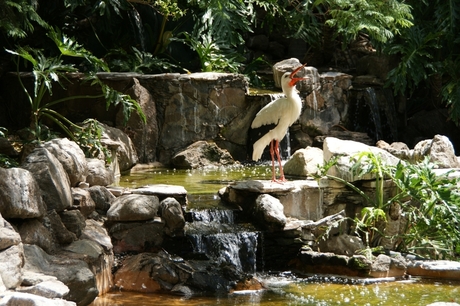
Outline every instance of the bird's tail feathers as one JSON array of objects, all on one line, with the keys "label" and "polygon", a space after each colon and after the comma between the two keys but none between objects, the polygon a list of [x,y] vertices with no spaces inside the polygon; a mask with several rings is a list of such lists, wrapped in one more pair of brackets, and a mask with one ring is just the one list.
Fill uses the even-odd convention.
[{"label": "bird's tail feathers", "polygon": [[253,144],[253,152],[252,159],[255,161],[259,160],[261,157],[266,146],[269,145],[273,138],[271,134],[272,133],[267,133]]}]

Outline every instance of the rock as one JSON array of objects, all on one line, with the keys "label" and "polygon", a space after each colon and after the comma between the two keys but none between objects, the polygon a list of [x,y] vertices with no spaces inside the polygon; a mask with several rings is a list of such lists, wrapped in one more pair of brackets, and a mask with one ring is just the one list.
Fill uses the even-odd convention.
[{"label": "rock", "polygon": [[376,145],[376,147],[380,148],[387,151],[398,158],[410,162],[413,160],[413,150],[410,150],[408,146],[404,143],[400,142],[393,142],[391,145],[382,140],[379,140]]},{"label": "rock", "polygon": [[5,220],[1,214],[0,215],[0,250],[4,250],[10,247],[15,245],[19,245],[21,243],[21,239],[20,235],[16,232],[9,222]]},{"label": "rock", "polygon": [[152,220],[148,222],[124,222],[116,223],[108,226],[108,231],[113,244],[113,250],[115,254],[118,254],[126,252],[149,252],[158,250],[161,246],[163,242],[164,228],[164,223],[159,220]]},{"label": "rock", "polygon": [[418,276],[427,278],[444,279],[449,279],[456,280],[460,279],[460,263],[455,261],[441,260],[434,261],[434,260],[418,260],[409,263],[407,267],[407,274],[414,276]]},{"label": "rock", "polygon": [[85,181],[92,186],[96,185],[105,186],[112,184],[115,180],[114,173],[110,170],[105,167],[105,162],[101,160],[92,158],[87,160],[88,166],[88,175]]},{"label": "rock", "polygon": [[95,241],[104,248],[105,252],[110,252],[113,248],[113,246],[110,237],[105,229],[102,224],[94,220],[87,219],[86,222],[86,226],[83,231],[80,239],[86,239],[90,240]]},{"label": "rock", "polygon": [[58,215],[60,215],[61,220],[64,225],[70,232],[74,233],[77,238],[79,238],[80,237],[82,232],[86,225],[85,221],[85,217],[83,216],[79,210],[69,210],[67,211],[62,212]]},{"label": "rock", "polygon": [[[376,147],[368,146],[364,144],[347,140],[341,140],[331,137],[327,137],[325,140],[323,145],[324,161],[327,162],[332,159],[337,158],[336,164],[328,170],[328,174],[345,180],[349,182],[353,182],[358,180],[369,179],[367,180],[375,179],[375,175],[373,173],[369,173],[362,176],[358,176],[351,170],[355,162],[354,161],[359,153],[369,152],[380,158],[383,164],[396,166],[399,161],[400,160],[386,151]],[[362,162],[366,162],[366,158],[363,158]]]},{"label": "rock", "polygon": [[146,124],[143,123],[136,111],[132,113],[126,124],[123,121],[124,117],[123,112],[121,108],[117,115],[117,125],[125,127],[124,131],[131,139],[139,159],[139,162],[144,163],[152,162],[156,160],[156,149],[158,145],[159,131],[157,119],[157,113],[155,101],[152,96],[146,88],[142,86],[137,78],[133,78],[133,86],[125,92],[138,102],[146,118]]},{"label": "rock", "polygon": [[18,168],[12,168],[8,169],[0,168],[0,212],[4,218],[34,218],[41,217],[45,214],[46,210],[45,204],[42,200],[41,191],[39,186],[33,176],[32,173],[24,169]]},{"label": "rock", "polygon": [[47,207],[47,211],[54,210],[59,212],[64,210],[72,205],[72,196],[70,186],[70,182],[68,176],[60,162],[45,148],[36,148],[31,154],[27,156],[21,167],[31,172],[38,184],[43,194],[43,199]]},{"label": "rock", "polygon": [[286,217],[283,212],[283,206],[278,199],[274,197],[267,194],[263,194],[256,198],[254,211],[256,216],[259,220],[253,220],[261,225],[266,228],[273,231],[283,229],[286,223]]},{"label": "rock", "polygon": [[311,90],[307,90],[308,94],[305,98],[305,106],[299,120],[302,130],[307,131],[314,137],[319,134],[328,136],[332,129],[343,122],[348,119],[347,115],[349,111],[349,95],[352,84],[351,80],[352,76],[344,73],[329,71],[320,74],[318,81],[311,84]]},{"label": "rock", "polygon": [[160,214],[165,223],[165,233],[172,237],[179,235],[179,236],[183,235],[185,223],[185,219],[183,213],[182,208],[179,202],[175,198],[170,197],[163,200],[160,204]]},{"label": "rock", "polygon": [[75,187],[79,182],[85,182],[86,178],[88,174],[88,167],[84,152],[82,150],[75,142],[71,141],[66,138],[59,139],[55,139],[45,142],[42,146],[53,154],[59,161],[63,167],[69,178],[71,187]]},{"label": "rock", "polygon": [[52,299],[32,294],[20,292],[8,292],[1,296],[0,306],[76,306],[77,304],[73,302],[60,299]]},{"label": "rock", "polygon": [[246,279],[237,283],[234,290],[236,291],[249,290],[260,290],[264,289],[263,285],[258,279],[254,278],[248,278],[250,279]]},{"label": "rock", "polygon": [[173,157],[171,161],[172,165],[178,168],[185,169],[193,169],[210,166],[231,165],[235,163],[231,155],[227,151],[220,148],[213,142],[202,141],[198,141],[189,146],[183,151],[177,154]]},{"label": "rock", "polygon": [[37,219],[31,219],[23,222],[18,226],[18,231],[21,236],[22,242],[26,244],[32,244],[36,245],[40,247],[48,253],[52,253],[57,249],[57,244],[54,239],[52,234],[49,229],[44,226],[42,222]]},{"label": "rock", "polygon": [[337,236],[328,237],[324,243],[320,243],[320,249],[324,252],[331,252],[340,255],[344,255],[351,256],[356,253],[356,251],[364,249],[365,247],[362,241],[359,237],[353,236],[346,234],[342,234]]},{"label": "rock", "polygon": [[423,160],[425,156],[429,157],[430,162],[434,163],[438,168],[460,168],[460,163],[455,155],[455,151],[452,144],[449,139],[445,136],[439,135],[435,135],[432,140],[425,140],[418,143],[414,148],[414,152],[413,154],[415,163]]},{"label": "rock", "polygon": [[72,188],[72,191],[73,203],[72,207],[78,209],[80,212],[84,217],[88,217],[91,213],[95,211],[96,207],[96,206],[95,202],[94,202],[90,192],[88,189],[76,188]]},{"label": "rock", "polygon": [[182,186],[175,185],[157,184],[153,184],[151,185],[147,185],[130,191],[134,194],[150,195],[154,195],[158,197],[160,201],[164,200],[166,198],[171,197],[175,198],[183,207],[187,204],[187,190]]},{"label": "rock", "polygon": [[87,305],[93,301],[97,296],[98,292],[94,275],[88,267],[87,263],[81,260],[49,255],[44,252],[41,248],[33,245],[24,245],[25,261],[24,269],[30,271],[54,276],[68,287],[70,291],[64,298],[68,300],[76,302],[77,305]]},{"label": "rock", "polygon": [[110,221],[138,221],[151,220],[157,215],[160,205],[158,197],[154,196],[150,196],[137,194],[132,194],[119,197],[114,200],[110,208],[107,212],[107,219]]},{"label": "rock", "polygon": [[[121,268],[117,270],[114,276],[115,282],[115,286],[123,290],[141,292],[159,292],[162,288],[161,284],[162,284],[161,278],[169,280],[164,284],[169,290],[174,285],[179,282],[179,274],[167,264],[167,260],[162,260],[163,258],[150,253],[142,253],[140,254],[131,256],[125,259]],[[163,275],[169,272],[173,275]]]},{"label": "rock", "polygon": [[283,168],[285,175],[307,177],[318,173],[318,166],[322,166],[324,162],[323,153],[321,149],[314,147],[309,147],[297,150],[292,156],[286,163]]},{"label": "rock", "polygon": [[89,194],[90,192],[91,197],[95,204],[95,208],[98,213],[105,215],[115,197],[106,187],[97,185],[95,186],[91,186],[88,190]]},{"label": "rock", "polygon": [[63,223],[59,215],[56,211],[52,210],[54,211],[49,212],[47,216],[46,218],[45,216],[45,223],[48,224],[52,234],[56,239],[59,244],[68,244],[76,240],[77,240],[77,238],[75,234],[67,229]]},{"label": "rock", "polygon": [[[319,80],[320,78],[317,69],[313,67],[303,67],[295,76],[302,77],[308,77],[308,80],[298,81],[298,87],[300,91],[305,91],[312,92],[313,88],[319,87]],[[291,58],[275,63],[273,66],[273,75],[276,87],[281,89],[281,79],[282,75],[286,72],[291,72],[303,64],[296,58]]]},{"label": "rock", "polygon": [[31,286],[23,286],[16,289],[16,291],[26,293],[32,294],[44,297],[50,299],[61,299],[70,292],[69,288],[61,282],[57,280],[47,280]]},{"label": "rock", "polygon": [[[0,251],[0,278],[3,284],[0,288],[4,287],[4,289],[13,289],[19,286],[23,279],[23,273],[22,269],[24,265],[24,254],[23,243],[18,243],[20,244],[13,245],[6,249]],[[0,292],[3,291],[5,290],[0,290]]]},{"label": "rock", "polygon": [[[129,137],[124,132],[117,128],[111,127],[101,123],[103,129],[103,133],[101,137],[101,143],[106,146],[111,150],[116,151],[116,155],[120,171],[124,171],[128,170],[135,165],[138,161],[138,157],[134,145]],[[114,156],[111,156],[112,160],[114,160]]]}]

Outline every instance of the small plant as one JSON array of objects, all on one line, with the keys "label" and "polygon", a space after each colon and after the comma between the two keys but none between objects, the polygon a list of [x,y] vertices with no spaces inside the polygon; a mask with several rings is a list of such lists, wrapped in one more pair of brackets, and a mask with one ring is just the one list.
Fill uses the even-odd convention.
[{"label": "small plant", "polygon": [[170,63],[166,60],[159,57],[156,57],[151,54],[152,53],[141,51],[134,47],[132,47],[133,53],[129,53],[122,49],[117,49],[112,51],[106,55],[106,59],[107,59],[112,70],[119,71],[129,72],[144,73],[150,73],[158,71],[162,72],[166,72],[178,67],[175,65]]},{"label": "small plant", "polygon": [[231,50],[230,46],[223,42],[224,41],[218,42],[214,41],[210,34],[200,35],[191,35],[183,31],[182,35],[186,38],[182,39],[175,38],[175,40],[183,42],[196,52],[200,61],[202,72],[209,72],[224,71],[229,72],[238,73],[241,66],[241,62],[244,58],[239,54]]},{"label": "small plant", "polygon": [[400,204],[407,219],[405,232],[400,237],[400,242],[396,249],[405,252],[412,252],[425,257],[434,258],[455,259],[460,253],[460,194],[458,190],[460,179],[449,175],[452,173],[436,174],[433,169],[435,165],[427,159],[415,165],[403,162],[394,167],[392,180],[399,187],[401,198],[410,197],[410,201]]},{"label": "small plant", "polygon": [[[320,168],[317,178],[326,177],[343,183],[358,193],[365,199],[369,206],[363,208],[360,215],[354,218],[354,232],[365,239],[368,251],[379,245],[376,238],[383,235],[390,203],[398,203],[401,207],[401,216],[406,219],[406,228],[396,237],[399,242],[396,246],[396,250],[403,252],[415,253],[420,256],[439,259],[456,259],[460,253],[460,194],[458,190],[460,179],[449,175],[452,173],[436,174],[434,170],[434,164],[427,158],[422,162],[415,164],[401,161],[395,166],[385,165],[381,158],[370,152],[362,152],[352,159],[354,163],[353,172],[358,175],[373,173],[376,177],[376,194],[375,201],[355,185],[341,178],[327,174],[328,170],[337,163],[337,159],[332,159]],[[397,189],[394,196],[386,200],[383,196],[383,179],[388,177]]]},{"label": "small plant", "polygon": [[87,60],[93,68],[102,69],[108,71],[106,64],[79,45],[76,41],[61,34],[59,30],[50,30],[49,37],[55,42],[61,53],[58,57],[47,57],[39,50],[30,48],[20,47],[16,51],[8,50],[6,51],[17,56],[32,64],[32,72],[34,79],[33,91],[29,91],[23,83],[19,71],[19,65],[20,61],[16,60],[19,81],[30,103],[31,109],[30,119],[31,119],[30,129],[36,141],[40,142],[49,138],[43,132],[42,119],[47,118],[56,124],[65,134],[78,143],[78,140],[75,133],[80,129],[83,134],[85,129],[75,124],[52,108],[54,105],[75,99],[83,99],[105,97],[107,104],[107,108],[111,105],[115,105],[122,104],[125,123],[134,109],[138,112],[145,123],[145,117],[138,103],[127,95],[118,92],[101,82],[94,71],[86,74],[86,81],[90,81],[92,85],[98,85],[101,89],[101,94],[97,95],[87,95],[66,97],[47,102],[46,98],[52,97],[53,91],[53,85],[57,84],[64,88],[63,80],[67,80],[67,73],[78,71],[73,65],[65,63],[61,56],[67,56],[83,58]]}]

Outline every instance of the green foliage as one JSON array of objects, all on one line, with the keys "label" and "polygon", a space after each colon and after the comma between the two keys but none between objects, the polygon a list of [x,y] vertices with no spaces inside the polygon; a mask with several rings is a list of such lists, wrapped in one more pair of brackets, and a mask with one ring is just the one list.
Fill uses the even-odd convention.
[{"label": "green foliage", "polygon": [[93,119],[86,119],[78,129],[74,125],[73,130],[73,134],[76,141],[85,153],[86,157],[98,157],[103,156],[108,163],[112,162],[111,161],[111,154],[107,148],[101,144],[100,140],[104,131],[102,126],[97,120]]},{"label": "green foliage", "polygon": [[400,55],[400,60],[397,67],[389,72],[388,79],[396,93],[403,93],[408,89],[412,94],[420,82],[427,80],[429,76],[437,71],[439,67],[437,63],[433,61],[434,50],[441,48],[438,33],[430,32],[426,34],[424,29],[416,26],[404,32],[406,39],[402,42],[389,45],[385,50],[388,54],[395,54]]},{"label": "green foliage", "polygon": [[224,41],[216,42],[213,39],[209,34],[205,35],[199,35],[193,36],[185,32],[183,32],[184,39],[176,39],[174,40],[181,41],[186,44],[197,53],[201,65],[201,69],[203,72],[222,71],[238,73],[241,65],[242,56],[232,50]]},{"label": "green foliage", "polygon": [[411,201],[401,204],[407,220],[407,226],[405,234],[400,237],[401,241],[398,247],[400,251],[413,252],[425,257],[451,259],[459,255],[460,237],[460,195],[458,189],[460,181],[458,177],[450,176],[450,171],[443,174],[437,174],[433,171],[435,166],[426,159],[415,165],[403,162],[393,169],[393,180],[400,190],[401,198],[410,197]]},{"label": "green foliage", "polygon": [[[390,203],[399,203],[402,211],[401,215],[405,220],[406,228],[396,237],[390,237],[399,241],[396,248],[398,251],[414,253],[430,258],[443,259],[455,259],[460,253],[460,194],[458,190],[460,183],[460,178],[451,175],[451,171],[440,175],[434,171],[435,165],[429,162],[428,158],[416,164],[401,161],[395,166],[385,165],[379,157],[370,152],[363,152],[353,158],[354,165],[353,170],[356,175],[373,174],[377,177],[376,184],[376,197],[375,202],[355,185],[340,178],[327,174],[328,170],[337,163],[337,159],[333,159],[320,168],[320,172],[316,178],[318,179],[324,176],[342,182],[362,196],[369,206],[363,208],[359,216],[353,219],[355,233],[363,238],[369,248],[376,246],[378,242],[375,238],[384,236],[384,232]],[[382,182],[384,177],[388,177],[397,189],[395,195],[388,199],[383,199],[383,186],[378,181]]]},{"label": "green foliage", "polygon": [[[460,24],[460,1],[451,1],[435,0],[433,1],[412,1],[415,28],[402,31],[400,39],[395,39],[382,50],[387,53],[398,55],[401,59],[397,67],[390,71],[387,79],[386,86],[394,88],[395,92],[410,95],[420,86],[424,86],[438,92],[442,92],[442,100],[450,109],[450,118],[459,125],[460,121],[459,75],[460,67],[460,55],[458,51],[460,47],[460,37],[458,36]],[[443,78],[443,85],[429,82],[429,78],[436,74]],[[435,88],[440,85],[443,88]]]},{"label": "green foliage", "polygon": [[9,168],[18,167],[19,165],[19,163],[14,159],[4,154],[1,154],[0,152],[0,168]]},{"label": "green foliage", "polygon": [[23,38],[27,36],[27,33],[32,33],[35,28],[34,23],[46,28],[48,26],[36,12],[38,4],[38,1],[22,0],[0,0],[0,27],[6,34],[8,36],[16,38]]},{"label": "green foliage", "polygon": [[[142,120],[145,122],[145,117],[139,104],[129,96],[121,93],[111,88],[102,82],[97,76],[95,72],[87,73],[85,81],[91,81],[91,85],[98,85],[103,92],[99,95],[72,96],[54,100],[47,102],[46,98],[51,97],[53,92],[52,87],[57,84],[63,87],[63,80],[67,80],[66,74],[70,72],[75,72],[78,70],[71,64],[64,63],[62,56],[71,56],[85,59],[95,67],[108,71],[107,65],[94,56],[75,41],[66,37],[58,31],[51,30],[49,36],[56,44],[61,52],[60,56],[54,57],[46,57],[41,50],[29,48],[19,48],[15,51],[9,50],[6,51],[32,64],[32,71],[34,78],[34,88],[31,93],[22,82],[19,70],[19,60],[16,61],[18,68],[18,79],[30,103],[31,109],[31,127],[32,133],[38,142],[48,139],[49,135],[43,133],[42,119],[47,118],[53,122],[58,126],[73,140],[86,148],[89,142],[93,148],[99,149],[100,145],[95,145],[89,141],[87,136],[96,136],[97,138],[90,141],[99,143],[100,135],[98,127],[92,122],[85,127],[81,127],[75,124],[53,109],[52,106],[67,101],[75,99],[104,97],[107,102],[106,107],[121,104],[123,107],[124,120],[127,121],[131,114],[132,110],[136,110],[140,115]],[[94,131],[89,131],[87,127],[97,129]]]},{"label": "green foliage", "polygon": [[132,47],[133,53],[127,53],[124,49],[119,49],[113,50],[109,53],[105,57],[108,62],[110,67],[113,71],[130,72],[142,73],[163,72],[168,72],[177,67],[176,65],[172,64],[168,61],[161,58],[153,56],[151,53],[147,52],[141,51],[134,47]]},{"label": "green foliage", "polygon": [[408,28],[413,25],[411,21],[412,17],[410,6],[401,1],[393,0],[384,1],[370,0],[316,0],[315,5],[323,4],[328,7],[328,14],[330,17],[326,22],[327,25],[336,28],[337,34],[342,35],[349,41],[353,40],[362,32],[367,33],[373,40],[384,43],[395,36],[399,34],[402,28]]}]

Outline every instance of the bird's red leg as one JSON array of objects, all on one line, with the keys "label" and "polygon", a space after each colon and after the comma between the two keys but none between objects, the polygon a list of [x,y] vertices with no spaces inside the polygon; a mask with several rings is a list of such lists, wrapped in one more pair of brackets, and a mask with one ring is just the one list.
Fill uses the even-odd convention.
[{"label": "bird's red leg", "polygon": [[272,181],[274,182],[276,181],[275,166],[275,162],[274,157],[275,153],[274,146],[274,141],[276,145],[275,139],[270,142],[270,151],[272,162]]},{"label": "bird's red leg", "polygon": [[275,143],[275,151],[277,158],[279,166],[280,172],[280,177],[279,181],[284,182],[286,181],[284,174],[284,173],[281,161],[279,149],[279,141],[276,140]]}]

